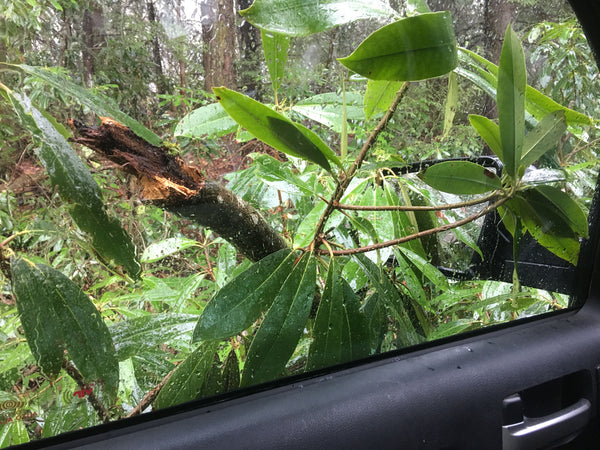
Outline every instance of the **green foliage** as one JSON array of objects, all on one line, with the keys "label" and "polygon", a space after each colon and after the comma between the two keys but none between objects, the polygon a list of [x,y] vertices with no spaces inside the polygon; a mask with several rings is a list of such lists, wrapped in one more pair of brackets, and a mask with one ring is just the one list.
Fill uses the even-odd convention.
[{"label": "green foliage", "polygon": [[413,81],[436,77],[447,73],[455,68],[457,64],[456,42],[450,14],[446,12],[423,14],[401,20],[381,28],[369,36],[352,54],[338,61],[351,70],[370,79],[392,81]]},{"label": "green foliage", "polygon": [[[209,94],[187,88],[181,79],[160,84],[158,117],[144,111],[158,101],[147,97],[150,80],[159,87],[147,43],[164,31],[158,25],[150,32],[125,13],[112,23],[134,28],[145,38],[122,45],[112,36],[100,44],[96,61],[108,63],[93,76],[102,83],[90,91],[71,81],[64,70],[2,64],[2,68],[26,73],[29,79],[15,91],[0,85],[24,130],[33,138],[40,158],[61,199],[46,188],[42,197],[2,192],[0,209],[1,251],[21,253],[12,260],[12,278],[0,278],[0,341],[0,401],[16,386],[36,386],[27,402],[44,420],[43,437],[99,423],[98,412],[90,400],[72,398],[79,382],[60,374],[64,363],[72,361],[86,383],[102,386],[100,399],[113,418],[125,417],[153,389],[161,389],[151,408],[160,408],[289,375],[319,369],[497,323],[568,307],[567,296],[494,281],[450,279],[445,271],[468,269],[477,245],[478,217],[497,207],[514,240],[527,231],[542,245],[569,262],[577,263],[580,239],[588,236],[586,212],[573,197],[573,181],[544,183],[527,178],[524,169],[556,154],[568,131],[577,138],[587,136],[595,122],[588,116],[557,103],[586,103],[563,86],[550,94],[566,93],[555,100],[527,85],[524,54],[518,36],[508,27],[499,67],[467,49],[457,49],[450,13],[430,13],[424,1],[408,1],[403,19],[384,2],[258,0],[241,15],[260,28],[265,61],[260,77],[271,86],[274,106],[226,88],[214,88],[218,102],[187,111],[190,106],[202,105]],[[225,177],[230,190],[264,212],[268,223],[294,245],[254,263],[242,259],[231,245],[192,222],[178,220],[153,205],[138,204],[123,181],[105,173],[84,148],[79,156],[68,143],[69,131],[55,119],[67,113],[64,106],[52,115],[44,111],[72,98],[86,111],[114,118],[153,144],[163,142],[150,128],[169,126],[181,112],[187,113],[174,128],[184,158],[190,148],[226,145],[231,158],[240,149],[234,141],[255,137],[291,157],[289,161],[276,152],[248,155],[251,162]],[[293,38],[328,30],[320,39],[328,39],[346,27],[366,33],[358,19],[379,19],[368,24],[381,27],[341,61],[353,74],[338,66],[332,52],[327,69],[292,66],[288,54],[305,49]],[[481,154],[480,136],[504,166],[501,173],[469,161],[448,161],[430,165],[417,175],[392,172],[415,160]],[[580,36],[570,27],[547,23],[529,36],[549,51],[555,41],[579,43]],[[201,44],[161,37],[162,45],[174,49],[168,67],[195,63],[188,53]],[[480,89],[498,101],[499,122],[468,112]],[[1,444],[25,442],[33,435],[33,424],[16,422],[2,429]],[[594,163],[564,168],[568,176],[580,182],[577,171],[590,169]],[[556,60],[551,74],[567,79]],[[34,364],[43,370],[29,375],[24,368]],[[84,233],[72,229],[68,212]],[[548,94],[554,86],[549,81],[541,89]],[[144,117],[144,124],[121,111]],[[64,18],[77,16],[74,5]],[[183,83],[178,94],[167,89]],[[409,85],[397,80],[426,80]],[[135,253],[140,248],[144,272]],[[34,18],[21,14],[36,27]]]}]

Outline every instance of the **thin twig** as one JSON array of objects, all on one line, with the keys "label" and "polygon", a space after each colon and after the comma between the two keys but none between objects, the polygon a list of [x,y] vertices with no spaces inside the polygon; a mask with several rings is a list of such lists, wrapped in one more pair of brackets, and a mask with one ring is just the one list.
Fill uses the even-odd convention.
[{"label": "thin twig", "polygon": [[426,205],[422,206],[404,205],[353,205],[338,203],[334,205],[336,209],[343,210],[372,211],[438,211],[454,209],[473,206],[491,201],[498,197],[498,191],[491,194],[480,198],[467,201],[450,204],[438,205]]},{"label": "thin twig", "polygon": [[461,220],[434,228],[426,230],[396,239],[362,247],[342,250],[335,250],[331,253],[326,249],[321,249],[317,250],[318,254],[339,256],[350,255],[369,252],[370,251],[377,250],[400,244],[413,240],[418,239],[434,234],[456,228],[471,222],[493,211],[507,201],[510,197],[504,197],[476,213]]},{"label": "thin twig", "polygon": [[159,384],[144,396],[144,397],[139,403],[126,417],[130,417],[138,415],[142,413],[156,398],[166,383],[167,383],[171,376],[177,368],[177,367],[172,370],[163,378]]}]

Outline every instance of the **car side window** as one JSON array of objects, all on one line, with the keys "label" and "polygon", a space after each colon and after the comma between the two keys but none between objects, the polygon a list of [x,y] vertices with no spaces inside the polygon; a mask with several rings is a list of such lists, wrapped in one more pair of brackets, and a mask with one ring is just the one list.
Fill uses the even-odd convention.
[{"label": "car side window", "polygon": [[597,69],[582,31],[566,1],[370,0],[291,3],[256,0],[110,2],[54,0],[0,0],[3,31],[0,35],[0,174],[0,340],[0,447],[27,442],[294,375],[303,374],[483,328],[576,307],[584,296],[589,214],[596,210],[598,118]]}]

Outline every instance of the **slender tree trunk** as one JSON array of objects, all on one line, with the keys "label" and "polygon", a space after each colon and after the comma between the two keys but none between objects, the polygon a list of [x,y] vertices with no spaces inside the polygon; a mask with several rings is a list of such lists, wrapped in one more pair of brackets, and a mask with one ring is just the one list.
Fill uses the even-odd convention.
[{"label": "slender tree trunk", "polygon": [[[516,16],[516,7],[514,2],[499,0],[485,0],[484,5],[484,47],[485,57],[497,65],[500,57],[505,31],[509,23],[514,23]],[[494,100],[488,97],[484,106],[483,115],[492,118],[497,117],[497,109]]]},{"label": "slender tree trunk", "polygon": [[235,70],[234,66],[236,42],[234,6],[234,0],[207,0],[201,4],[201,13],[203,20],[202,29],[205,48],[203,59],[205,82],[205,89],[209,91],[214,86],[225,86],[235,90]]},{"label": "slender tree trunk", "polygon": [[160,25],[158,21],[155,6],[153,0],[149,0],[146,5],[147,5],[148,19],[150,23],[153,36],[152,39],[152,45],[153,65],[156,78],[157,94],[164,94],[166,90],[165,83],[165,76],[164,76],[160,46],[159,33]]},{"label": "slender tree trunk", "polygon": [[93,2],[91,2],[89,8],[84,11],[83,22],[83,40],[82,57],[84,70],[83,75],[85,85],[89,88],[93,86],[93,78],[95,71],[95,62],[96,56],[101,47],[104,40],[104,19],[102,6]]},{"label": "slender tree trunk", "polygon": [[[239,28],[239,49],[241,57],[238,63],[241,69],[243,75],[240,81],[242,86],[245,86],[248,92],[258,92],[258,86],[256,77],[254,75],[258,73],[260,69],[261,59],[257,52],[261,42],[259,29],[255,27],[249,22],[244,19]],[[237,0],[239,10],[250,8],[254,0]]]}]

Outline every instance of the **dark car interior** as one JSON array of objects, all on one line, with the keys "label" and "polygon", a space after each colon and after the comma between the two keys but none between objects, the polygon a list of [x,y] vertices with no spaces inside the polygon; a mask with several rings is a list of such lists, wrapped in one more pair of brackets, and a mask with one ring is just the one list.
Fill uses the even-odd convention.
[{"label": "dark car interior", "polygon": [[[600,446],[600,189],[597,183],[589,218],[590,238],[583,243],[577,267],[562,262],[534,244],[524,245],[520,260],[523,283],[569,294],[575,298],[575,308],[495,326],[332,367],[182,404],[135,417],[26,444],[23,448],[278,448],[524,449],[551,448],[594,449]],[[475,276],[509,281],[512,273],[511,235],[496,226],[497,216],[489,214],[480,237],[485,262],[473,257],[470,273],[455,273],[457,277]],[[600,63],[600,3],[586,0],[569,0]]]}]

